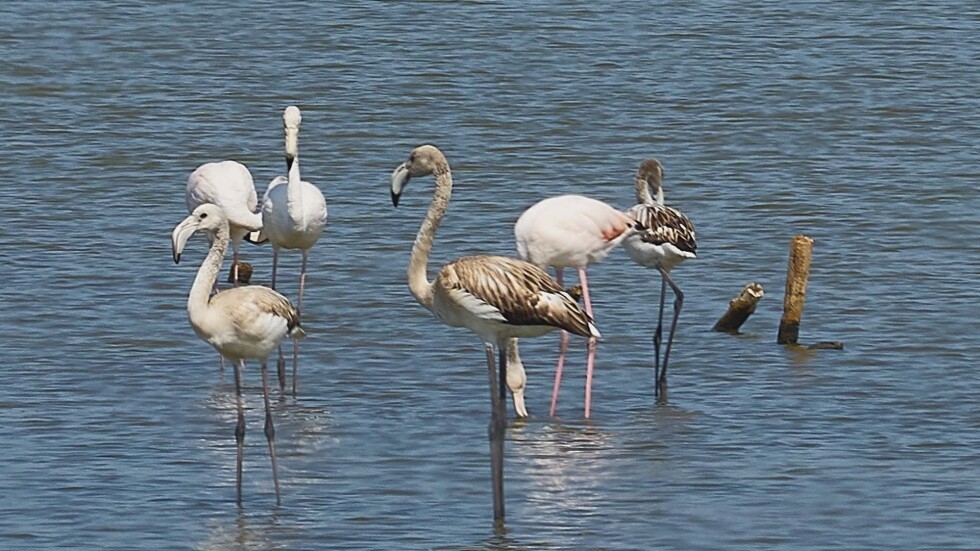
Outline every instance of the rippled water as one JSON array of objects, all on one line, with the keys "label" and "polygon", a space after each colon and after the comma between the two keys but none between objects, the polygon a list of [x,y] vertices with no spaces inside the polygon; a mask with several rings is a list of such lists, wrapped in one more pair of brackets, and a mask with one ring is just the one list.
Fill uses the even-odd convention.
[{"label": "rippled water", "polygon": [[[8,0],[0,8],[0,127],[3,135],[0,270],[1,372],[0,547],[12,549],[491,549],[974,548],[980,540],[980,411],[976,406],[980,328],[975,287],[980,271],[978,182],[980,11],[975,4],[699,2],[657,6],[642,2],[356,3],[222,5]],[[397,212],[389,206],[387,176],[415,144],[438,143],[453,165],[458,191],[436,243],[433,263],[476,251],[513,254],[512,225],[524,208],[543,196],[581,192],[625,208],[632,203],[632,175],[641,159],[656,155],[666,166],[667,200],[690,214],[698,228],[700,257],[673,272],[687,297],[673,354],[670,403],[652,403],[651,342],[659,281],[619,251],[590,272],[601,331],[592,421],[582,420],[584,345],[575,343],[557,419],[546,417],[557,336],[525,343],[530,420],[510,423],[507,454],[507,532],[495,535],[490,520],[486,424],[488,404],[481,346],[470,334],[438,325],[407,293],[403,271],[432,180],[414,181]],[[234,505],[234,384],[187,325],[184,301],[205,241],[195,239],[180,267],[170,261],[168,233],[184,215],[183,184],[199,163],[232,157],[250,165],[259,188],[282,171],[281,109],[292,102],[303,108],[303,175],[325,191],[331,212],[327,231],[312,255],[299,397],[275,405],[284,505],[275,507],[264,442],[257,367],[246,371],[248,414],[244,508]],[[804,351],[774,345],[789,239],[801,232],[816,240],[801,339],[844,341],[844,351]],[[769,292],[738,338],[709,331],[731,296],[753,279]],[[269,279],[270,249],[247,247],[259,282]],[[286,291],[294,294],[299,255],[285,256]]]}]

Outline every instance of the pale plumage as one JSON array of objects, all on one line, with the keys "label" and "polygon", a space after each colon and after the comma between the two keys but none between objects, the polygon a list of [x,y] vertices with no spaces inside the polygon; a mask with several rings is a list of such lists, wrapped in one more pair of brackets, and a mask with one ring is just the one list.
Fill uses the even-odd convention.
[{"label": "pale plumage", "polygon": [[[491,394],[492,410],[489,432],[491,455],[495,522],[502,522],[504,515],[503,486],[503,445],[506,417],[503,395],[505,385],[519,385],[520,398],[519,415],[523,409],[523,377],[510,378],[506,365],[507,341],[512,338],[538,336],[559,327],[583,336],[599,337],[598,331],[570,294],[565,291],[540,268],[519,260],[497,256],[475,256],[461,258],[444,265],[434,281],[429,281],[426,271],[435,233],[447,209],[453,184],[449,165],[442,153],[432,145],[423,145],[413,150],[408,160],[392,172],[391,199],[397,207],[402,191],[411,177],[434,174],[436,188],[425,219],[420,228],[413,247],[408,270],[409,288],[416,300],[446,325],[465,327],[477,334],[484,343]],[[500,373],[498,379],[494,363],[494,346],[499,348]]]},{"label": "pale plumage", "polygon": [[[262,206],[263,232],[273,246],[273,261],[271,287],[276,288],[276,282],[280,249],[299,249],[302,254],[299,290],[296,308],[301,313],[309,250],[315,245],[322,234],[327,220],[327,206],[322,192],[314,185],[301,179],[298,155],[298,136],[301,119],[300,109],[292,105],[284,109],[283,118],[287,177],[280,176],[271,181],[265,193]],[[296,395],[298,355],[298,342],[293,343],[293,374],[292,393]],[[278,367],[280,388],[284,388],[284,361],[280,352]]]},{"label": "pale plumage", "polygon": [[[563,285],[563,268],[573,268],[577,270],[583,291],[586,311],[591,318],[593,314],[587,278],[587,266],[602,260],[634,230],[636,223],[634,219],[603,202],[579,195],[563,195],[542,200],[526,210],[519,218],[514,229],[518,252],[521,258],[542,268],[550,266],[555,268],[558,283]],[[549,415],[555,416],[562,373],[569,337],[564,331],[561,337]],[[590,340],[588,346],[585,401],[585,417],[590,418],[591,402],[591,389],[596,348],[596,340]]]},{"label": "pale plumage", "polygon": [[[685,260],[696,257],[696,238],[693,224],[688,217],[676,209],[664,205],[664,195],[662,186],[663,168],[657,159],[647,159],[640,164],[635,181],[635,191],[638,204],[630,208],[628,213],[639,221],[645,229],[628,237],[623,244],[629,257],[640,265],[658,270],[662,278],[658,325],[654,334],[655,356],[655,394],[666,397],[666,372],[676,325],[683,302],[683,294],[669,275],[670,270]],[[675,295],[673,319],[661,369],[659,350],[662,338],[662,323],[664,302],[667,284],[671,287]]]},{"label": "pale plumage", "polygon": [[188,240],[196,231],[206,232],[212,244],[208,254],[197,274],[188,297],[187,308],[191,325],[197,335],[212,346],[223,356],[235,363],[235,375],[238,422],[236,429],[237,456],[236,483],[237,500],[241,504],[241,481],[244,431],[244,410],[241,393],[241,373],[246,359],[260,360],[266,413],[265,428],[272,464],[277,503],[280,499],[275,453],[274,429],[269,401],[267,359],[285,337],[300,338],[303,334],[298,314],[286,297],[266,287],[256,286],[237,287],[222,291],[210,298],[210,293],[220,271],[229,240],[229,225],[222,208],[212,204],[205,204],[196,208],[186,219],[176,226],[172,234],[173,259],[177,263]]},{"label": "pale plumage", "polygon": [[204,163],[191,173],[187,180],[185,198],[189,214],[202,204],[214,204],[221,208],[228,220],[230,237],[233,248],[232,281],[238,284],[238,272],[239,250],[241,241],[249,232],[262,230],[262,217],[256,213],[257,203],[257,196],[250,171],[242,164],[235,161],[227,161]]}]

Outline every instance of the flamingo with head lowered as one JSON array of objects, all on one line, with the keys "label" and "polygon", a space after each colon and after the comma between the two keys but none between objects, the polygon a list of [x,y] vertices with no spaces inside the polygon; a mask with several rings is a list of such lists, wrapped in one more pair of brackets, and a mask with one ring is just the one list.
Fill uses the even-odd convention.
[{"label": "flamingo with head lowered", "polygon": [[[685,260],[696,257],[697,246],[694,226],[690,219],[677,209],[665,205],[662,185],[663,167],[657,159],[647,159],[640,164],[635,180],[635,192],[638,203],[627,211],[645,228],[625,240],[624,246],[630,258],[640,265],[658,270],[662,280],[659,309],[658,324],[653,337],[655,352],[655,396],[666,399],[667,382],[666,377],[668,360],[684,295],[668,274],[672,269]],[[661,369],[660,362],[660,352],[665,295],[668,284],[675,295],[673,316]]]},{"label": "flamingo with head lowered", "polygon": [[[529,208],[519,217],[514,229],[518,252],[521,258],[542,268],[550,266],[555,268],[557,282],[563,285],[563,268],[573,268],[577,269],[587,313],[592,319],[593,311],[587,276],[587,266],[602,260],[636,228],[636,221],[630,216],[601,201],[579,195],[563,195],[542,200]],[[568,344],[568,332],[562,331],[550,410],[550,415],[555,416],[563,367]],[[597,341],[590,337],[588,347],[584,417],[589,419],[591,410],[591,389]]]}]

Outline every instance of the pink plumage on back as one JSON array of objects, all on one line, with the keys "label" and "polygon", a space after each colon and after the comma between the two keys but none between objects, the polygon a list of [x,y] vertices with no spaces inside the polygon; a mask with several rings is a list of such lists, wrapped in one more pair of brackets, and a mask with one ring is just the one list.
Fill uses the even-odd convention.
[{"label": "pink plumage on back", "polygon": [[583,268],[589,264],[600,261],[627,236],[633,224],[632,218],[601,201],[578,195],[564,195],[540,201],[523,213],[515,225],[515,235],[520,256],[531,263],[542,266]]}]

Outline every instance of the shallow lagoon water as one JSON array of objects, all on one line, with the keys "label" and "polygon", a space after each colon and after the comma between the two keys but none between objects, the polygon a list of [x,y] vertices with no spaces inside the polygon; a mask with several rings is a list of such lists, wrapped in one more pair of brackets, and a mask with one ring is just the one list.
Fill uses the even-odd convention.
[{"label": "shallow lagoon water", "polygon": [[[976,547],[980,424],[976,398],[980,322],[975,285],[980,269],[977,154],[979,11],[974,5],[704,3],[652,7],[644,3],[331,3],[305,8],[272,3],[164,6],[151,2],[7,2],[1,8],[0,120],[6,147],[0,169],[6,200],[0,202],[2,365],[0,475],[0,547],[24,549],[466,549],[969,548]],[[582,420],[585,348],[575,343],[556,420],[546,416],[558,336],[524,343],[531,420],[511,422],[507,447],[507,532],[492,531],[485,434],[488,403],[481,345],[467,332],[443,327],[412,301],[403,279],[408,252],[431,192],[431,179],[413,181],[397,211],[390,206],[386,178],[414,144],[439,144],[452,164],[458,187],[437,241],[432,264],[475,252],[514,254],[512,226],[525,207],[546,196],[581,192],[626,209],[632,202],[632,176],[643,157],[656,156],[665,164],[667,201],[689,213],[698,228],[699,257],[673,272],[687,296],[672,356],[669,403],[654,405],[650,364],[659,280],[618,251],[590,272],[602,342],[598,355],[592,420]],[[327,231],[312,255],[299,395],[275,405],[284,505],[275,508],[265,448],[257,365],[246,371],[248,416],[244,509],[234,506],[234,381],[187,325],[184,300],[206,242],[195,239],[179,267],[170,260],[168,233],[184,215],[183,186],[188,172],[204,161],[233,158],[249,164],[259,189],[283,170],[280,111],[291,103],[304,109],[300,145],[304,176],[325,191],[331,212]],[[789,349],[774,345],[789,239],[802,232],[816,241],[801,340],[843,340],[842,352]],[[729,300],[748,281],[761,281],[768,293],[738,338],[709,331]],[[270,249],[247,247],[258,282],[268,282]],[[281,265],[286,294],[295,294],[299,257],[293,253]]]}]

